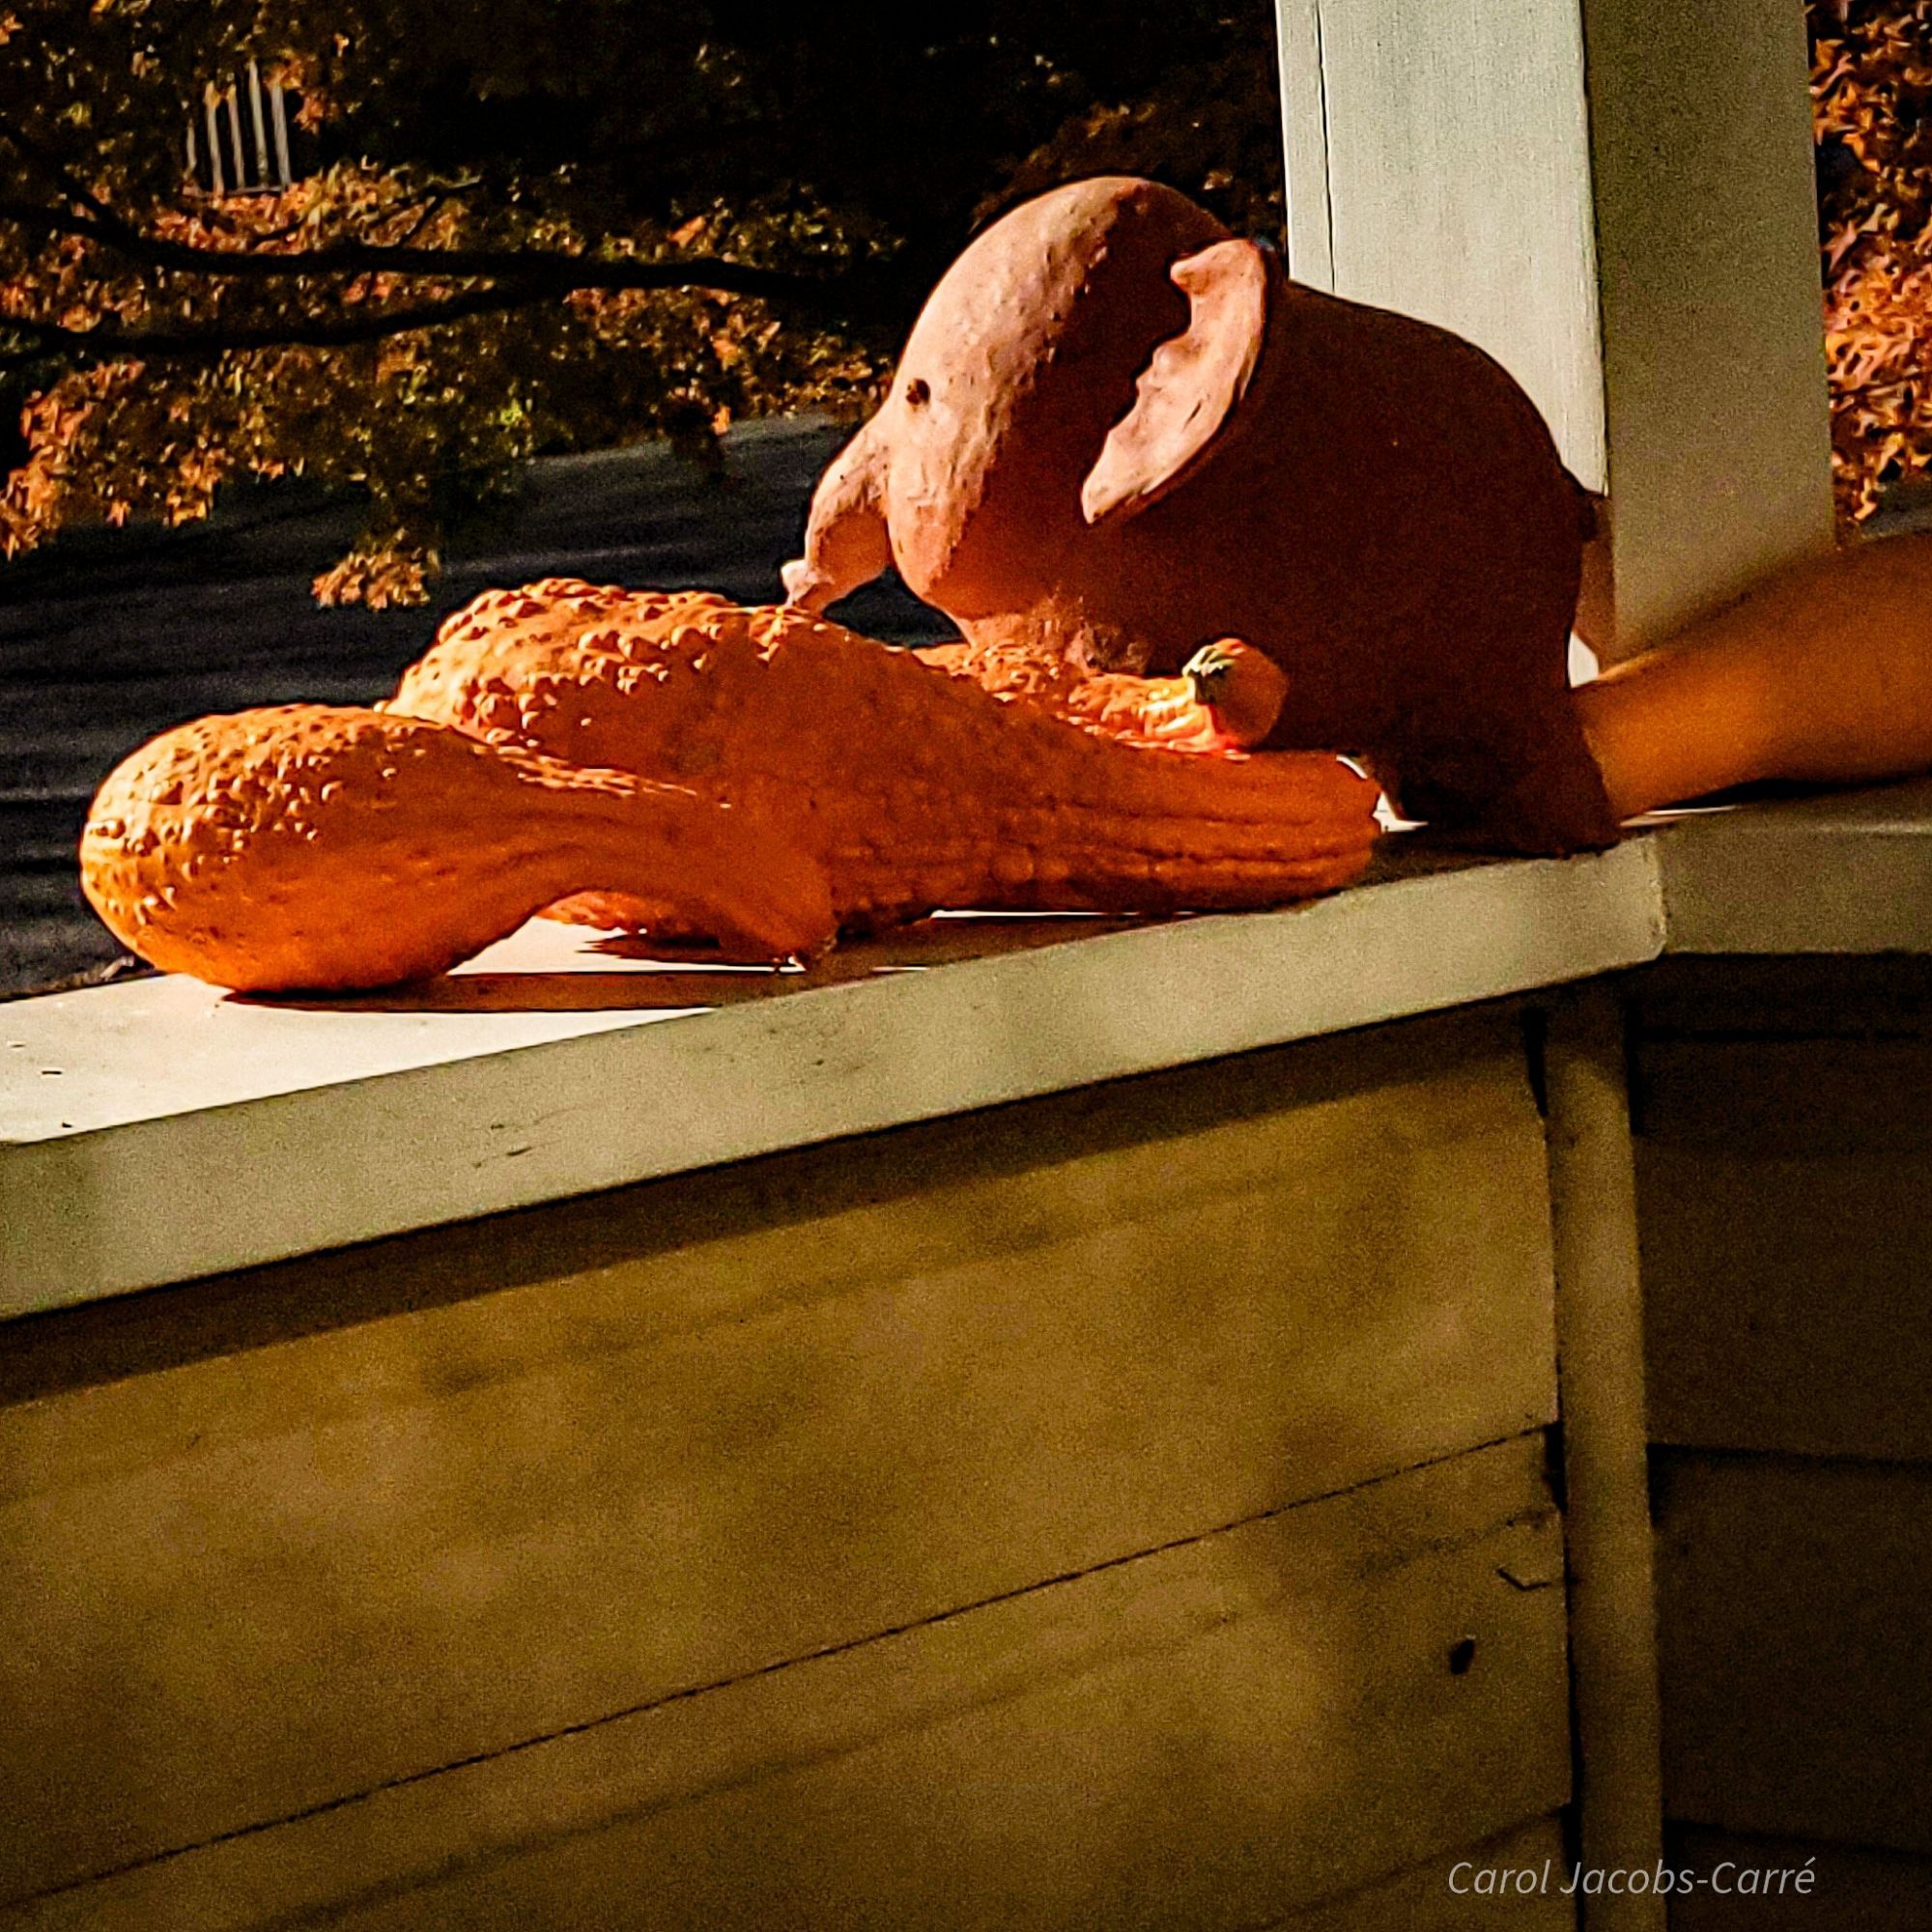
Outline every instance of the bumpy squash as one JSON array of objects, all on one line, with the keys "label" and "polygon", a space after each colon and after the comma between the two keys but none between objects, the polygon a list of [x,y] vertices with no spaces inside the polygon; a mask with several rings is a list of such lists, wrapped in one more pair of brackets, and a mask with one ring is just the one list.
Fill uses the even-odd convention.
[{"label": "bumpy squash", "polygon": [[835,928],[824,878],[814,862],[744,811],[683,789],[482,743],[436,724],[355,708],[293,705],[199,720],[156,738],[119,765],[98,793],[81,845],[82,886],[101,919],[124,944],[153,964],[240,990],[365,987],[428,977],[464,960],[554,901],[590,887],[633,895],[665,921],[714,933],[761,957],[805,952],[829,941]]},{"label": "bumpy squash", "polygon": [[[705,789],[784,832],[824,867],[839,925],[864,928],[947,907],[1158,911],[1262,906],[1335,889],[1358,875],[1374,844],[1376,787],[1329,753],[1183,755],[1082,726],[1029,703],[1004,703],[971,677],[954,675],[793,608],[739,608],[708,593],[634,591],[554,579],[514,591],[491,592],[446,620],[432,650],[406,674],[387,710],[448,724],[492,742]],[[665,930],[648,906],[606,894],[565,909],[567,916]]]}]

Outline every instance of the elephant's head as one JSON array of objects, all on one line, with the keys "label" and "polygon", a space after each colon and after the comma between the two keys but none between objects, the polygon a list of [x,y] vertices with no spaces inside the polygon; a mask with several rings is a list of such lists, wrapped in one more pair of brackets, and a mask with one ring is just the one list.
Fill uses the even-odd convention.
[{"label": "elephant's head", "polygon": [[1020,206],[979,237],[943,278],[915,323],[887,401],[823,478],[811,505],[804,558],[785,571],[793,600],[821,607],[895,562],[913,592],[957,618],[974,618],[1026,599],[1086,531],[1082,488],[1115,427],[1134,410],[1136,384],[1162,340],[1187,333],[1190,297],[1170,274],[1177,264],[1216,243],[1257,255],[1183,196],[1146,181],[1105,178],[1077,183]]},{"label": "elephant's head", "polygon": [[1113,666],[1172,670],[1212,638],[1240,636],[1285,669],[1291,690],[1273,741],[1358,752],[1420,811],[1531,848],[1606,842],[1614,832],[1567,703],[1567,642],[1581,553],[1577,495],[1533,405],[1492,359],[1445,330],[1296,286],[1268,247],[1237,238],[1179,193],[1141,180],[1106,178],[1072,184],[1017,208],[978,238],[943,278],[914,326],[888,400],[826,475],[811,505],[805,557],[785,573],[794,599],[820,608],[895,562],[911,590],[976,637],[1027,640]]}]

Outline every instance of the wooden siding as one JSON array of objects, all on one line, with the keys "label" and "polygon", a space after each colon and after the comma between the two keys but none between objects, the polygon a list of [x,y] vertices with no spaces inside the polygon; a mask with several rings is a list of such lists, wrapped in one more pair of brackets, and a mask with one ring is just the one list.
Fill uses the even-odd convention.
[{"label": "wooden siding", "polygon": [[1637,983],[1633,1054],[1656,1520],[1666,1805],[1691,1862],[1757,1860],[1817,1855],[1819,1879],[1808,1898],[1693,1893],[1672,1907],[1678,1932],[1747,1926],[1916,1926],[1926,1922],[1932,1807],[1932,961],[1825,958],[1669,961]]},{"label": "wooden siding", "polygon": [[[1266,1932],[1493,1932],[1506,1923],[1509,1932],[1563,1932],[1577,1923],[1574,1900],[1565,1900],[1559,1889],[1566,1855],[1561,1817],[1551,1815],[1488,1843],[1464,1847],[1341,1899],[1283,1918]],[[1539,1888],[1500,1905],[1494,1892],[1476,1890],[1476,1873],[1486,1867],[1515,1873],[1527,1870],[1539,1874]],[[1546,1868],[1553,1873],[1547,1890],[1540,1882]]]},{"label": "wooden siding", "polygon": [[472,1932],[606,1927],[863,1928],[1242,1927],[1548,1811],[1568,1793],[1560,1535],[1533,1435],[854,1646],[646,1709],[47,1901],[28,1923],[95,1928],[191,1923],[205,1932],[294,1919],[368,1932],[461,1925]]},{"label": "wooden siding", "polygon": [[1932,1456],[1932,998],[1921,969],[1815,964],[1775,972],[1732,963],[1678,972],[1643,1001],[1635,1059],[1651,1429],[1655,1440],[1679,1445],[1924,1461]]},{"label": "wooden siding", "polygon": [[1932,1854],[1932,1473],[1918,1467],[1677,1452],[1659,1452],[1659,1588],[1666,1809],[1672,1818],[1745,1833],[1778,1834]]},{"label": "wooden siding", "polygon": [[[14,1327],[0,1418],[0,1704],[15,1745],[0,1764],[0,1875],[16,1899],[405,1783],[646,1710],[653,1736],[813,1655],[942,1625],[895,1658],[996,1631],[1046,1703],[1018,1698],[980,1765],[1034,1750],[1081,1698],[1050,1666],[1060,1604],[1095,1602],[1132,1579],[1106,1567],[1175,1544],[1187,1603],[1221,1601],[1212,1550],[1266,1570],[1271,1521],[1292,1505],[1543,1427],[1555,1413],[1542,1136],[1513,1019],[1490,1014],[1273,1052],[229,1277]],[[1233,1690],[1294,1638],[1293,1605],[1241,1609],[1224,1641],[1190,1652],[1152,1593],[1144,1640],[1093,1626],[1083,1685],[1118,1667],[1126,1710],[1091,1720],[1151,1727],[1123,1762],[1179,1751],[1179,1788],[1224,1759],[1230,1776],[1294,1713],[1293,1672],[1250,1713]],[[1406,1798],[1428,1842],[1396,1830],[1359,1871],[1309,1846],[1293,1885],[1331,1891],[1560,1803],[1539,1756],[1564,1729],[1548,1698],[1520,1706],[1507,1748],[1479,1726],[1461,1744],[1515,1796],[1483,1818]],[[1370,1634],[1334,1624],[1327,1661],[1369,1697],[1380,1672]],[[1559,1592],[1502,1583],[1499,1605],[1526,1594],[1523,1631],[1560,1628]],[[1139,1642],[1199,1658],[1200,1678],[1135,1677]],[[1496,1561],[1469,1555],[1454,1574],[1494,1595]],[[940,1765],[945,1750],[914,1725],[905,1765]],[[1021,1615],[999,1602],[1086,1577]],[[1288,1791],[1202,1799],[1230,1805],[1303,1803]]]},{"label": "wooden siding", "polygon": [[[1739,1836],[1691,1828],[1678,1834],[1672,1860],[1700,1874],[1717,1877],[1726,1861],[1734,1869],[1722,1875],[1723,1890],[1706,1884],[1671,1902],[1670,1932],[1921,1932],[1932,1923],[1932,1860],[1810,1841]],[[1808,1892],[1742,1890],[1740,1874],[1747,1869],[1795,1872],[1807,1869],[1816,1875]]]}]

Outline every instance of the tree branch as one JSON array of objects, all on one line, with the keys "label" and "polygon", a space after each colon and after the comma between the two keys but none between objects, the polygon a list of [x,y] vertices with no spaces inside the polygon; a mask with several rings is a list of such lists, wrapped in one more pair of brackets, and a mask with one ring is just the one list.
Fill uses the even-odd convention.
[{"label": "tree branch", "polygon": [[74,329],[42,320],[0,314],[0,332],[28,336],[42,346],[0,358],[0,371],[28,365],[57,352],[88,363],[134,359],[214,360],[224,354],[285,347],[341,347],[381,340],[411,331],[442,326],[478,314],[498,312],[553,298],[553,289],[500,285],[462,293],[440,303],[330,320],[293,318],[286,323],[262,326],[177,330],[127,329],[110,327]]},{"label": "tree branch", "polygon": [[58,156],[47,150],[10,121],[0,117],[0,140],[4,140],[57,188],[64,192],[74,206],[91,209],[110,221],[116,219],[112,211],[90,186],[71,170]]},{"label": "tree branch", "polygon": [[829,315],[884,315],[894,279],[865,270],[849,271],[835,280],[709,257],[685,257],[652,261],[532,249],[433,248],[356,242],[336,243],[304,252],[275,253],[203,248],[149,235],[115,217],[104,219],[15,200],[0,200],[0,219],[45,233],[78,236],[156,268],[223,278],[283,280],[322,275],[384,274],[404,279],[510,278],[542,293],[564,294],[580,290],[654,291],[689,288],[752,297]]}]

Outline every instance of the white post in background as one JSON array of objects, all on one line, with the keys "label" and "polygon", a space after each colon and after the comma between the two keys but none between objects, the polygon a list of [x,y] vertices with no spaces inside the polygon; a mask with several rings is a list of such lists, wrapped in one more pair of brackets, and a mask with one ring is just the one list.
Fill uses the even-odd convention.
[{"label": "white post in background", "polygon": [[1773,568],[1832,542],[1829,440],[1804,25],[1791,0],[1277,0],[1288,171],[1290,269],[1301,280],[1441,324],[1476,342],[1508,367],[1542,409],[1575,475],[1611,498],[1616,656],[1626,656],[1729,600]]},{"label": "white post in background", "polygon": [[1320,11],[1316,0],[1276,0],[1279,86],[1284,128],[1288,263],[1292,273],[1304,284],[1332,289],[1333,271]]},{"label": "white post in background", "polygon": [[[1667,1902],[1653,1887],[1662,1857],[1662,1745],[1653,1553],[1648,1487],[1642,1302],[1633,1144],[1625,1077],[1623,1021],[1614,993],[1598,986],[1559,1001],[1550,1021],[1545,1063],[1560,1405],[1563,1430],[1572,1685],[1581,1866],[1597,1873],[1600,1890],[1582,1889],[1582,1932],[1665,1932]],[[1652,1873],[1653,1885],[1637,1893],[1629,1875]]]}]

